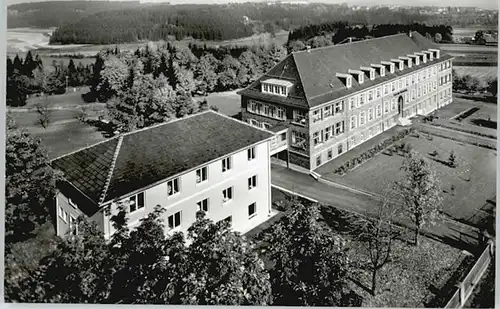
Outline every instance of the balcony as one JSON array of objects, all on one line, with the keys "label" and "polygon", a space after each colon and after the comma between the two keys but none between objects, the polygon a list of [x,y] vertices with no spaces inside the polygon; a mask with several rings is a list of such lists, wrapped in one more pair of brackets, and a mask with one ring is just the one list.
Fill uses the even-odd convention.
[{"label": "balcony", "polygon": [[273,127],[269,130],[275,135],[271,141],[270,151],[270,155],[273,155],[287,149],[288,147],[288,128],[284,126],[280,125]]}]

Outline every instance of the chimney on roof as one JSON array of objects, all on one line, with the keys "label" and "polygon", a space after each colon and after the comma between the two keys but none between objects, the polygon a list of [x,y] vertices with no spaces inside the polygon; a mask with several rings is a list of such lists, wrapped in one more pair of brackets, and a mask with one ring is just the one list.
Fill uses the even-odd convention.
[{"label": "chimney on roof", "polygon": [[409,37],[412,38],[412,31],[410,29],[409,33]]}]

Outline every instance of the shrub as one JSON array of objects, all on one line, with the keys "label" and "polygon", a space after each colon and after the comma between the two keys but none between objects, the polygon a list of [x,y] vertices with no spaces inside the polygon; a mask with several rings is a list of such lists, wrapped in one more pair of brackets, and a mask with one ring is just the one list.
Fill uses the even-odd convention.
[{"label": "shrub", "polygon": [[456,157],[453,150],[450,153],[450,155],[448,159],[450,167],[456,168],[455,167],[457,166]]},{"label": "shrub", "polygon": [[434,157],[436,157],[438,155],[438,151],[436,150],[435,150],[430,154]]}]

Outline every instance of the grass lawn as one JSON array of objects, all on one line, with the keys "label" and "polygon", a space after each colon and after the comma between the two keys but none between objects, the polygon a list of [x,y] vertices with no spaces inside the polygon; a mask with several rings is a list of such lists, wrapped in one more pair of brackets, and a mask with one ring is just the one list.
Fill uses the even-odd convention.
[{"label": "grass lawn", "polygon": [[[474,215],[477,208],[482,207],[486,200],[495,196],[496,188],[496,155],[495,151],[434,136],[433,140],[429,140],[421,134],[419,138],[408,136],[400,142],[410,143],[414,149],[427,157],[435,170],[443,188],[443,210],[456,219],[466,220]],[[403,157],[395,153],[391,156],[381,153],[343,176],[339,176],[332,173],[323,173],[324,177],[332,181],[371,192],[380,194],[404,174],[399,169],[403,161]],[[451,149],[455,152],[459,166],[455,168],[451,168],[437,161],[447,161]],[[435,159],[430,155],[435,150],[439,153]],[[452,184],[455,188],[455,194],[449,193]],[[469,182],[463,180],[470,178]]]},{"label": "grass lawn", "polygon": [[[459,250],[437,241],[422,237],[418,248],[401,240],[396,240],[391,248],[391,260],[379,270],[377,277],[377,288],[374,296],[365,289],[371,289],[371,271],[359,269],[354,277],[357,282],[351,282],[351,286],[363,299],[362,307],[443,307],[455,291],[454,284],[464,277],[464,273],[474,261],[474,258],[464,254]],[[359,253],[364,251],[367,246],[360,242],[351,242],[350,248],[348,252],[353,263],[364,265],[366,256]]]},{"label": "grass lawn", "polygon": [[454,66],[453,68],[458,75],[470,75],[470,76],[478,78],[484,81],[488,80],[490,78],[494,78],[497,76],[498,68],[497,66]]},{"label": "grass lawn", "polygon": [[75,118],[77,110],[55,110],[51,112],[51,122],[46,129],[35,123],[38,116],[36,112],[12,112],[11,114],[19,127],[24,128],[29,132],[42,140],[42,144],[46,147],[50,158],[54,158],[70,152],[104,140],[103,135],[95,128],[79,121]]},{"label": "grass lawn", "polygon": [[240,96],[236,92],[240,89],[226,92],[212,93],[206,96],[194,97],[195,101],[201,101],[206,98],[209,105],[213,105],[218,107],[220,113],[230,116],[233,116],[241,112],[241,101]]},{"label": "grass lawn", "polygon": [[31,108],[35,107],[37,103],[46,104],[53,108],[63,108],[76,107],[84,105],[88,105],[88,103],[84,102],[81,95],[89,91],[89,87],[82,87],[75,91],[69,91],[63,94],[57,95],[42,96],[38,97],[36,96],[32,96],[27,100],[26,105],[18,108],[10,108],[14,110],[17,109],[22,109]]}]

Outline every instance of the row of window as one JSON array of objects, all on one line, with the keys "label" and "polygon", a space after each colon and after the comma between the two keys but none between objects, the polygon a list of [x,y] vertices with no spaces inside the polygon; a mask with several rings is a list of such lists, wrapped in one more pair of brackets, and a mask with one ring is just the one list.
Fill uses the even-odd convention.
[{"label": "row of window", "polygon": [[280,120],[286,120],[286,117],[285,108],[275,106],[258,102],[253,100],[249,100],[248,103],[247,107],[247,111],[252,113],[257,114],[268,117],[273,118]]},{"label": "row of window", "polygon": [[[132,213],[140,209],[144,208],[145,204],[145,193],[141,192],[129,198],[129,213]],[[228,187],[222,191],[222,200],[223,204],[228,202],[232,200],[234,195],[234,191],[233,187]],[[248,189],[249,191],[257,187],[257,174],[248,178]],[[197,203],[203,203],[203,200]],[[206,212],[208,209],[208,203],[206,207],[207,208]]]},{"label": "row of window", "polygon": [[450,73],[440,77],[440,85],[446,84],[452,81],[452,74]]},{"label": "row of window", "polygon": [[269,123],[265,122],[260,122],[254,119],[250,118],[249,117],[248,122],[249,124],[255,127],[256,127],[268,130],[272,127],[271,126]]},{"label": "row of window", "polygon": [[326,142],[336,136],[338,136],[344,133],[344,121],[340,121],[331,126],[329,126],[324,129],[320,131],[316,132],[313,133],[313,145],[316,146],[323,142],[323,141]]},{"label": "row of window", "polygon": [[307,148],[307,135],[305,132],[301,132],[293,130],[292,129],[291,136],[291,146],[304,150],[308,149]]},{"label": "row of window", "polygon": [[313,111],[312,114],[312,118],[313,123],[321,120],[328,117],[337,115],[338,114],[343,112],[345,104],[345,100],[341,100],[341,101],[336,102],[327,106],[323,107],[323,109],[318,109]]},{"label": "row of window", "polygon": [[[167,221],[168,227],[171,231],[172,230],[180,227],[182,223],[182,210],[181,210],[167,217]],[[248,215],[248,219],[254,218],[257,214],[257,208],[255,202],[247,206]],[[209,199],[207,198],[197,203],[198,209],[207,213],[209,209]],[[224,219],[220,221],[228,222],[231,227],[232,221],[232,216],[229,216]]]},{"label": "row of window", "polygon": [[[145,203],[144,196],[144,191],[129,198],[129,207],[131,213],[144,207]],[[169,197],[177,194],[181,192],[180,181],[180,176],[175,178],[167,181],[167,196]],[[208,171],[208,165],[200,168],[195,171],[196,175],[196,183],[199,184],[208,181],[209,176]],[[227,157],[221,160],[221,167],[222,173],[226,172],[232,169],[232,157]],[[256,154],[255,147],[250,147],[252,148],[247,149],[247,160],[250,161],[256,159]]]},{"label": "row of window", "polygon": [[440,63],[440,71],[442,71],[451,67],[451,60],[450,60]]},{"label": "row of window", "polygon": [[[327,161],[328,161],[334,158],[334,152],[336,152],[336,156],[342,154],[344,149],[343,144],[338,144],[336,147],[332,147],[330,148],[326,151],[327,155]],[[318,166],[322,164],[322,156],[320,153],[316,158],[316,166]]]},{"label": "row of window", "polygon": [[[368,113],[365,113],[365,111],[360,112],[359,117],[359,126],[365,125],[365,123],[367,123],[371,121],[375,118],[380,118],[382,115],[382,105],[380,104],[376,106],[375,111],[375,116],[374,113],[374,109],[372,108],[368,109]],[[357,121],[357,117],[358,116],[354,115],[350,117],[350,129],[352,130],[356,128],[358,126]],[[394,111],[396,108],[396,99],[395,97],[392,101],[392,110]],[[387,114],[389,111],[389,106],[387,103],[385,111]]]},{"label": "row of window", "polygon": [[262,92],[267,93],[279,95],[283,96],[287,96],[288,94],[288,87],[280,85],[276,85],[267,83],[263,83],[261,84],[262,88],[261,87]]}]

